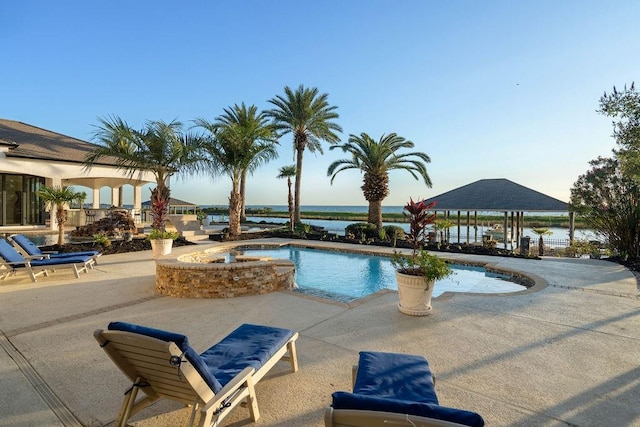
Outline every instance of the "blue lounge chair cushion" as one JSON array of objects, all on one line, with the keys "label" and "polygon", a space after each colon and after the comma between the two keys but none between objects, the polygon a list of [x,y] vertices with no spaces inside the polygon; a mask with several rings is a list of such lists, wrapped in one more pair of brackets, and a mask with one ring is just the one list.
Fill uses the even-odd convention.
[{"label": "blue lounge chair cushion", "polygon": [[65,264],[83,264],[91,260],[91,256],[69,256],[69,257],[36,259],[30,261],[31,266],[36,267],[49,266],[53,266]]},{"label": "blue lounge chair cushion", "polygon": [[202,359],[188,343],[188,338],[184,335],[124,322],[111,322],[108,326],[108,330],[114,330],[134,333],[158,339],[167,342],[174,342],[184,354],[184,356],[191,364],[201,376],[204,381],[210,386],[214,393],[218,393],[222,389],[222,385],[209,369]]},{"label": "blue lounge chair cushion", "polygon": [[380,397],[344,392],[334,392],[332,395],[333,401],[332,405],[334,409],[348,409],[378,411],[427,417],[474,427],[480,427],[484,426],[484,420],[479,414],[464,410],[441,406],[437,404],[402,400],[386,397]]},{"label": "blue lounge chair cushion", "polygon": [[[6,262],[10,263],[12,268],[25,267],[26,261],[24,257],[7,241],[4,239],[0,239],[0,255]],[[90,260],[91,256],[76,256],[78,255],[55,259],[34,259],[30,261],[31,266],[36,267],[45,267],[66,264],[83,264]]]},{"label": "blue lounge chair cushion", "polygon": [[432,376],[427,360],[421,356],[404,354],[362,351],[360,356],[354,390],[355,394],[394,399],[405,401],[438,404]]},{"label": "blue lounge chair cushion", "polygon": [[[21,234],[15,234],[10,238],[21,247],[27,254],[32,256],[45,255],[38,246],[33,243],[30,239],[25,236]],[[97,251],[81,251],[79,252],[48,254],[50,258],[59,258],[73,256],[90,256],[92,257],[97,255],[100,253]]]},{"label": "blue lounge chair cushion", "polygon": [[24,257],[5,239],[0,239],[0,255],[6,262],[11,263],[13,267],[25,266],[23,264],[17,264],[25,261]]},{"label": "blue lounge chair cushion", "polygon": [[293,330],[259,325],[243,324],[218,343],[207,350],[200,355],[206,364],[218,380],[224,385],[243,369],[247,367],[252,367],[257,370],[273,356],[277,350],[284,346],[294,334]]},{"label": "blue lounge chair cushion", "polygon": [[54,259],[58,259],[81,256],[91,257],[95,257],[101,253],[98,251],[80,251],[78,252],[56,253],[48,254],[44,254],[50,257],[48,258]]}]

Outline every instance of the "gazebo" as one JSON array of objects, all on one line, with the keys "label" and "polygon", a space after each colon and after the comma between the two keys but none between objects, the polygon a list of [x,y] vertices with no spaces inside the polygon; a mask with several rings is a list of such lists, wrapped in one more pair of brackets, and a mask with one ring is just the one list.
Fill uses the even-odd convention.
[{"label": "gazebo", "polygon": [[[193,203],[170,197],[169,202],[168,215],[172,216],[181,215],[197,215],[198,205]],[[148,200],[142,203],[143,216],[142,220],[146,222],[149,218],[149,213],[151,208],[151,204],[150,200]]]},{"label": "gazebo", "polygon": [[[456,211],[458,237],[460,235],[462,219],[461,213],[466,211],[466,219],[467,235],[469,236],[472,219],[470,215],[473,211],[473,225],[475,232],[475,240],[477,241],[478,212],[499,212],[503,213],[504,244],[507,248],[507,232],[510,230],[518,245],[523,234],[525,212],[568,212],[568,207],[567,203],[503,178],[498,179],[483,179],[427,199],[427,203],[436,202],[435,210],[436,214],[443,211],[446,218],[451,218],[451,213]],[[573,212],[569,212],[569,218],[570,229],[569,233],[570,243],[574,238],[574,217]]]}]

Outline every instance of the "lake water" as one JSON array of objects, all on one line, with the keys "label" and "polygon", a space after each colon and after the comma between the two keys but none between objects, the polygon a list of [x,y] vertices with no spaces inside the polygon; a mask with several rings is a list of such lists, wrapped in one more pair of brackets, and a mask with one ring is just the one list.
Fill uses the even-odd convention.
[{"label": "lake water", "polygon": [[[330,205],[301,205],[301,212],[339,212],[367,214],[369,206]],[[303,219],[303,223],[325,228],[329,232],[344,235],[345,227],[356,221]],[[466,217],[462,217],[461,222],[461,236],[458,240],[456,225],[450,229],[450,241],[467,242]],[[544,237],[550,239],[569,239],[568,228],[555,228],[548,228],[552,234]],[[247,216],[248,220],[256,222],[262,221],[279,224],[287,223],[288,218],[262,217]],[[284,205],[248,205],[246,209],[269,209],[279,212],[286,212],[289,208]],[[568,219],[568,212],[527,212],[524,217],[547,216],[555,216]],[[588,230],[575,230],[575,238],[581,240],[596,240],[595,234]],[[494,222],[488,223],[486,222],[478,225],[477,236],[481,242],[483,233],[493,226]],[[382,206],[383,213],[402,213],[405,206]],[[400,223],[386,222],[382,225],[397,225],[408,231],[410,226],[406,223]],[[228,216],[214,216],[208,218],[213,221],[228,221]],[[524,228],[524,236],[537,238],[530,228]],[[475,231],[471,225],[469,233],[471,242],[475,241]],[[495,215],[501,213],[493,212],[479,212],[478,215]],[[205,205],[205,207],[227,208],[226,206],[214,205]]]},{"label": "lake water", "polygon": [[[302,219],[303,223],[325,228],[328,232],[335,233],[339,235],[343,235],[347,226],[354,223],[354,221]],[[466,223],[461,223],[461,236],[458,240],[457,231],[457,226],[452,227],[449,232],[450,234],[450,241],[455,242],[467,242],[467,232]],[[566,228],[549,228],[551,235],[543,237],[546,239],[569,239],[569,230]],[[279,224],[283,224],[289,221],[285,218],[267,217],[252,217],[248,216],[247,220],[257,222],[264,221]],[[586,230],[576,230],[575,235],[576,239],[583,240],[593,240],[595,237],[593,233]],[[478,237],[477,241],[481,241],[483,233],[491,228],[490,224],[478,225],[477,235]],[[409,223],[403,223],[383,222],[383,225],[396,225],[402,227],[407,233],[409,230]],[[524,227],[524,236],[528,236],[532,238],[537,238],[537,235],[533,233],[531,228]],[[471,242],[475,241],[475,231],[472,225],[469,230],[469,239]]]},{"label": "lake water", "polygon": [[[301,212],[336,212],[359,213],[367,214],[368,210],[368,206],[342,205],[301,205]],[[285,205],[247,205],[247,209],[271,209],[272,211],[287,212],[289,208]],[[551,216],[568,217],[568,213],[564,212],[527,212],[525,216]],[[402,213],[405,206],[382,206],[383,213]],[[216,205],[202,205],[203,208],[209,207],[216,208],[228,209],[228,206]],[[484,212],[478,211],[478,215],[491,214],[495,216],[496,212]]]}]

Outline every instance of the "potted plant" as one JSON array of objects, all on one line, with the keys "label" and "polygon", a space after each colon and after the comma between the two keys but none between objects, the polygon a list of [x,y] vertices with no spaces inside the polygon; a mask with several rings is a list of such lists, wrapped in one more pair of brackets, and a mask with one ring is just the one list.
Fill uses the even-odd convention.
[{"label": "potted plant", "polygon": [[154,257],[171,254],[173,242],[178,236],[176,232],[166,230],[165,225],[167,220],[168,210],[168,203],[169,199],[167,190],[160,189],[157,187],[151,191],[151,215],[153,220],[148,238],[150,240]]},{"label": "potted plant", "polygon": [[157,229],[152,229],[148,235],[148,239],[150,240],[154,257],[158,257],[163,255],[167,255],[171,253],[173,242],[179,236],[176,232]]},{"label": "potted plant", "polygon": [[414,316],[424,316],[430,314],[431,308],[431,299],[435,280],[447,277],[454,272],[443,259],[429,253],[422,248],[427,239],[427,226],[435,221],[435,214],[431,214],[430,210],[435,206],[435,202],[427,204],[424,200],[415,202],[411,199],[403,210],[410,223],[410,228],[407,238],[412,247],[411,255],[404,255],[398,252],[394,252],[391,262],[396,270],[396,276],[398,287],[398,293],[400,301],[398,307],[402,313]]}]

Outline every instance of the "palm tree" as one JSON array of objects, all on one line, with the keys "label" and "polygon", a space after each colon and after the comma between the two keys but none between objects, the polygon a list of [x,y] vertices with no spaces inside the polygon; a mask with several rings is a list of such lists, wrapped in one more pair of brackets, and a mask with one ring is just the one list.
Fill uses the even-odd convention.
[{"label": "palm tree", "polygon": [[294,232],[294,201],[292,191],[292,186],[291,177],[296,176],[296,169],[295,165],[287,165],[289,166],[284,166],[279,169],[279,173],[277,176],[278,179],[282,179],[286,178],[288,187],[288,207],[290,226],[290,230]]},{"label": "palm tree", "polygon": [[445,219],[440,219],[436,220],[435,224],[435,228],[440,231],[440,242],[450,242],[450,228],[456,224],[448,218],[443,218]]},{"label": "palm tree", "polygon": [[402,149],[410,149],[414,147],[414,143],[394,133],[382,136],[378,142],[365,133],[361,133],[359,137],[351,134],[347,143],[339,146],[333,146],[329,149],[340,148],[353,156],[349,159],[342,159],[334,161],[329,167],[327,173],[331,178],[331,184],[339,172],[349,169],[358,169],[364,173],[362,189],[365,199],[369,202],[368,217],[368,222],[375,224],[379,229],[382,225],[382,201],[389,195],[389,182],[388,171],[396,169],[407,170],[417,181],[421,176],[428,188],[433,184],[427,172],[425,164],[430,162],[429,156],[421,152],[397,153]]},{"label": "palm tree", "polygon": [[49,210],[55,209],[56,213],[56,220],[58,227],[58,245],[62,246],[64,243],[64,226],[67,220],[67,207],[71,202],[80,200],[83,196],[83,194],[74,191],[73,187],[67,186],[44,186],[38,191],[38,195],[45,204]]},{"label": "palm tree", "polygon": [[291,133],[293,137],[293,149],[296,160],[295,195],[294,219],[295,223],[301,223],[300,206],[302,167],[304,150],[308,148],[309,151],[323,153],[321,141],[325,141],[332,145],[341,141],[335,132],[342,132],[342,128],[333,121],[339,117],[336,106],[330,106],[327,100],[328,94],[319,94],[318,88],[306,88],[301,84],[294,92],[289,86],[284,87],[285,96],[279,95],[268,101],[276,107],[265,112],[272,120],[276,129],[281,136]]},{"label": "palm tree", "polygon": [[539,256],[543,256],[544,254],[544,247],[543,236],[548,236],[554,234],[547,228],[532,228],[532,232],[537,235],[539,236],[538,246],[538,250]]},{"label": "palm tree", "polygon": [[168,123],[161,121],[147,121],[143,129],[139,131],[135,130],[119,117],[115,116],[105,119],[100,118],[94,138],[99,145],[95,150],[87,155],[84,161],[86,168],[90,168],[101,159],[108,157],[113,157],[119,169],[124,171],[131,177],[137,173],[148,171],[154,175],[157,186],[152,192],[151,199],[152,215],[153,219],[152,228],[161,232],[165,232],[165,223],[167,219],[170,191],[167,185],[170,177],[178,173],[190,173],[197,172],[202,159],[200,153],[201,138],[196,135],[182,132],[182,122],[174,120]]},{"label": "palm tree", "polygon": [[211,122],[201,118],[194,121],[197,126],[206,130],[211,135],[205,146],[211,173],[217,174],[221,172],[226,174],[232,179],[232,188],[229,201],[229,227],[231,236],[236,236],[240,234],[240,226],[245,197],[245,185],[247,173],[252,173],[260,166],[277,157],[275,129],[269,124],[264,113],[258,113],[256,105],[247,106],[243,103],[226,109],[223,114]]}]

